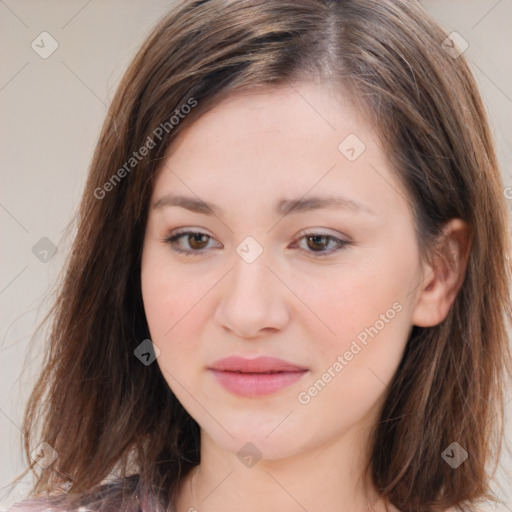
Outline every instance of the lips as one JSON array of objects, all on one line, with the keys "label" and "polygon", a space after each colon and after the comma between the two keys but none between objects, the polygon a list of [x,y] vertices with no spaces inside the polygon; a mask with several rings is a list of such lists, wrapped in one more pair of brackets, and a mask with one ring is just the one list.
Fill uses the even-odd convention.
[{"label": "lips", "polygon": [[209,368],[218,371],[245,373],[254,373],[258,374],[286,372],[300,372],[308,370],[306,368],[281,359],[267,356],[261,356],[254,359],[248,359],[237,356],[231,356],[217,361]]},{"label": "lips", "polygon": [[308,369],[290,362],[267,356],[263,356],[253,359],[248,359],[236,356],[230,356],[214,363],[209,369],[218,382],[227,390],[233,394],[248,397],[257,397],[271,394],[291,385],[299,380],[307,373]]}]

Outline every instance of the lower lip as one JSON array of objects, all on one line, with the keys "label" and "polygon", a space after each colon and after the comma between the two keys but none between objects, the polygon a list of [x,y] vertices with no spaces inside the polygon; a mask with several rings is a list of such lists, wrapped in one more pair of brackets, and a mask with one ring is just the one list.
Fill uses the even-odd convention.
[{"label": "lower lip", "polygon": [[238,395],[250,397],[254,397],[267,395],[276,392],[281,389],[292,384],[302,378],[307,372],[307,370],[294,372],[283,372],[267,374],[229,372],[225,371],[211,370],[220,383],[229,391]]}]

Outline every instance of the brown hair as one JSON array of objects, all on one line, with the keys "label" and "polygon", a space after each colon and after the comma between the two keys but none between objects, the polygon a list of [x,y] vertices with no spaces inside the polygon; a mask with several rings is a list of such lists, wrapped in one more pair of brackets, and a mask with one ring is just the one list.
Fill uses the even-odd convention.
[{"label": "brown hair", "polygon": [[[447,35],[415,0],[333,0],[235,1],[181,1],[156,27],[136,56],[118,87],[98,142],[78,214],[77,232],[56,302],[49,314],[53,320],[43,371],[29,401],[25,417],[25,453],[33,469],[30,452],[43,439],[59,453],[57,461],[39,474],[32,493],[50,492],[69,481],[67,498],[81,504],[136,510],[142,500],[158,511],[173,505],[179,483],[199,461],[199,426],[172,394],[157,365],[144,366],[134,355],[134,350],[149,334],[141,298],[140,269],[142,244],[153,181],[174,138],[185,127],[235,91],[267,88],[317,75],[336,88],[372,119],[391,165],[408,192],[423,258],[429,258],[446,221],[458,217],[470,225],[472,240],[465,279],[446,320],[433,328],[414,327],[402,360],[388,391],[373,437],[369,470],[377,490],[402,511],[440,511],[455,506],[468,511],[476,499],[490,497],[489,478],[494,474],[501,447],[504,388],[511,366],[506,327],[512,318],[508,286],[511,275],[508,219],[498,164],[481,98],[463,55],[455,58],[441,46]],[[455,440],[470,455],[459,469],[452,469],[440,455]],[[150,139],[156,142],[144,158],[129,161]],[[172,115],[195,102],[177,124],[168,121]],[[115,476],[119,485],[104,483]]]}]

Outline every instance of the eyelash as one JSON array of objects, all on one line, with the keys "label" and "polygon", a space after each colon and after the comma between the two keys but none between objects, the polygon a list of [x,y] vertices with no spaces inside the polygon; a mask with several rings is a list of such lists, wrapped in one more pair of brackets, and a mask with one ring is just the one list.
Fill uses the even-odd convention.
[{"label": "eyelash", "polygon": [[[162,242],[171,245],[171,249],[175,252],[188,256],[198,256],[205,252],[207,249],[195,250],[184,250],[172,245],[179,240],[179,239],[188,235],[204,235],[210,239],[214,238],[205,233],[198,231],[186,230],[182,231],[171,232]],[[352,244],[345,240],[341,240],[334,236],[319,232],[310,232],[302,235],[299,240],[310,237],[325,237],[329,241],[333,241],[337,243],[339,247],[326,251],[319,252],[313,251],[305,251],[317,258],[326,257]]]}]

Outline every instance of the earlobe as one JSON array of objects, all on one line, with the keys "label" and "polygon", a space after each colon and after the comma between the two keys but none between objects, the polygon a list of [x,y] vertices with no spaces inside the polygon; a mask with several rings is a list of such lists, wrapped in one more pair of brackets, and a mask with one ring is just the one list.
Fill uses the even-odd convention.
[{"label": "earlobe", "polygon": [[412,320],[413,324],[420,327],[431,327],[439,324],[447,317],[457,294],[464,280],[471,244],[469,225],[460,219],[452,219],[445,226],[442,234],[432,248],[430,264],[425,264],[422,283],[419,287],[419,292]]}]

